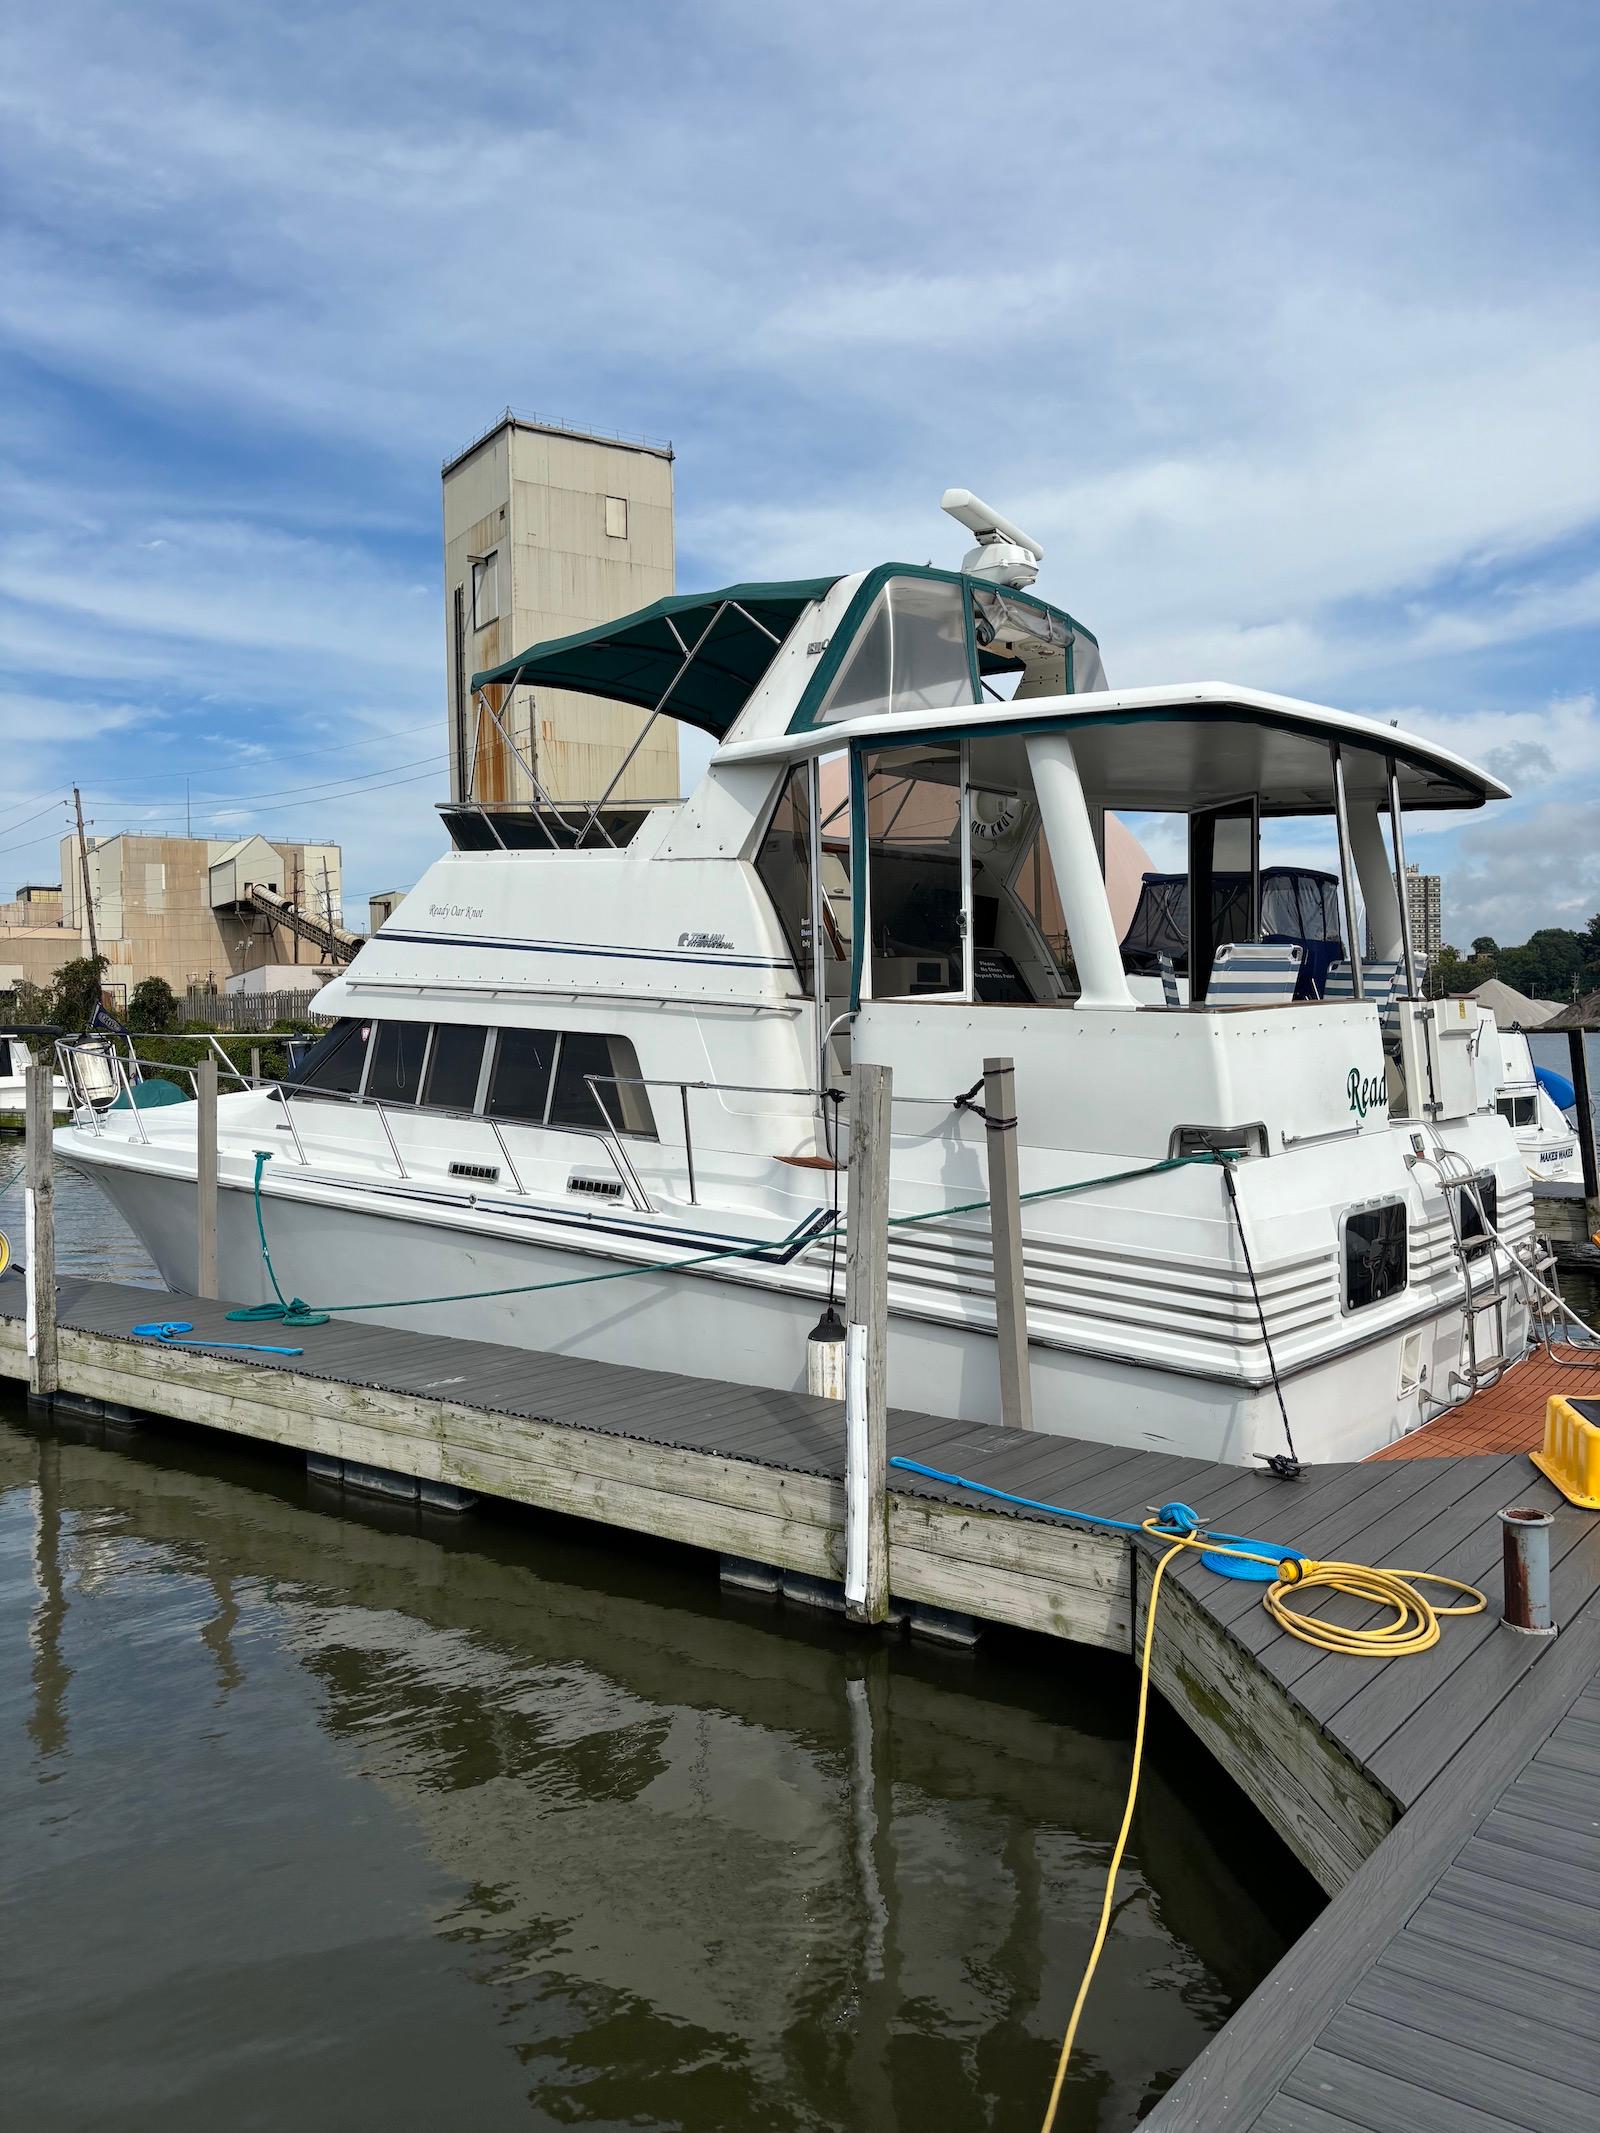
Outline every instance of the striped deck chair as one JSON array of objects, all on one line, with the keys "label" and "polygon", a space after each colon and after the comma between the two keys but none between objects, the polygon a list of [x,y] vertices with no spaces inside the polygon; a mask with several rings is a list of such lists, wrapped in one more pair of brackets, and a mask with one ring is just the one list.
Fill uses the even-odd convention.
[{"label": "striped deck chair", "polygon": [[1259,1006],[1290,1002],[1298,985],[1304,953],[1299,944],[1269,943],[1225,943],[1216,952],[1204,999],[1207,1006]]},{"label": "striped deck chair", "polygon": [[1165,1008],[1178,1008],[1183,1005],[1174,962],[1170,956],[1163,953],[1157,956],[1158,969],[1162,984]]},{"label": "striped deck chair", "polygon": [[[1381,1031],[1386,1041],[1398,1039],[1399,1020],[1396,996],[1404,981],[1404,965],[1401,959],[1376,959],[1362,962],[1364,998],[1377,1007]],[[1331,965],[1322,996],[1329,1001],[1351,1001],[1354,997],[1353,967],[1347,958]]]}]

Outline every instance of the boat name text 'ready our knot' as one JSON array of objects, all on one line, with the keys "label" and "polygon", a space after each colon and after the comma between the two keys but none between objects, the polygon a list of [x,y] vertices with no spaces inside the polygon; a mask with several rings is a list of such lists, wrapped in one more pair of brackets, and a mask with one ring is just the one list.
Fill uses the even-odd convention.
[{"label": "boat name text 'ready our knot'", "polygon": [[459,919],[481,919],[484,914],[482,907],[446,903],[448,904],[429,904],[429,914],[440,918]]},{"label": "boat name text 'ready our knot'", "polygon": [[1387,1080],[1383,1075],[1363,1076],[1357,1067],[1350,1070],[1348,1081],[1349,1109],[1364,1120],[1369,1110],[1387,1104]]}]

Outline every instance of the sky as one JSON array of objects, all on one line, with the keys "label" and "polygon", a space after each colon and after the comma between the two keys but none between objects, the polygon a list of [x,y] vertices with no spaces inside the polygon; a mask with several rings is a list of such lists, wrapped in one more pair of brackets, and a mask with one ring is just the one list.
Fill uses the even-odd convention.
[{"label": "sky", "polygon": [[1058,0],[1053,6],[676,0],[459,5],[63,0],[7,15],[0,54],[0,886],[56,878],[64,795],[79,782],[94,834],[145,827],[338,839],[350,902],[414,879],[443,845],[433,807],[446,794],[439,465],[505,408],[674,442],[680,588],[905,560],[957,563],[965,542],[936,505],[951,483],[986,495],[1046,543],[1040,588],[1096,631],[1112,684],[1237,680],[1400,721],[1469,753],[1514,786],[1513,802],[1410,832],[1410,857],[1444,876],[1445,937],[1511,940],[1600,911],[1600,275],[1600,12],[1565,0]]}]

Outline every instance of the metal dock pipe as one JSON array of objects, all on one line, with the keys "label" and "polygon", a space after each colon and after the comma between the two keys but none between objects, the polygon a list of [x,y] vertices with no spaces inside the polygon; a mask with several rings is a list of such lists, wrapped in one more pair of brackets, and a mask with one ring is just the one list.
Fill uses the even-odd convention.
[{"label": "metal dock pipe", "polygon": [[1554,1636],[1550,1579],[1550,1538],[1553,1519],[1551,1513],[1528,1507],[1514,1507],[1501,1510],[1504,1591],[1502,1623],[1525,1634]]}]

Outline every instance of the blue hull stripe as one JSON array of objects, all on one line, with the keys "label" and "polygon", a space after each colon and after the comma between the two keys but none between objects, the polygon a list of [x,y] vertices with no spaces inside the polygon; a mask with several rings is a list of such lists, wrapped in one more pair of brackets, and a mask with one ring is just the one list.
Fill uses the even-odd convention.
[{"label": "blue hull stripe", "polygon": [[576,943],[400,931],[386,926],[374,939],[422,944],[596,958],[653,961],[685,966],[715,965],[776,971],[792,971],[793,960],[727,956],[689,950],[668,951],[622,948]]}]

